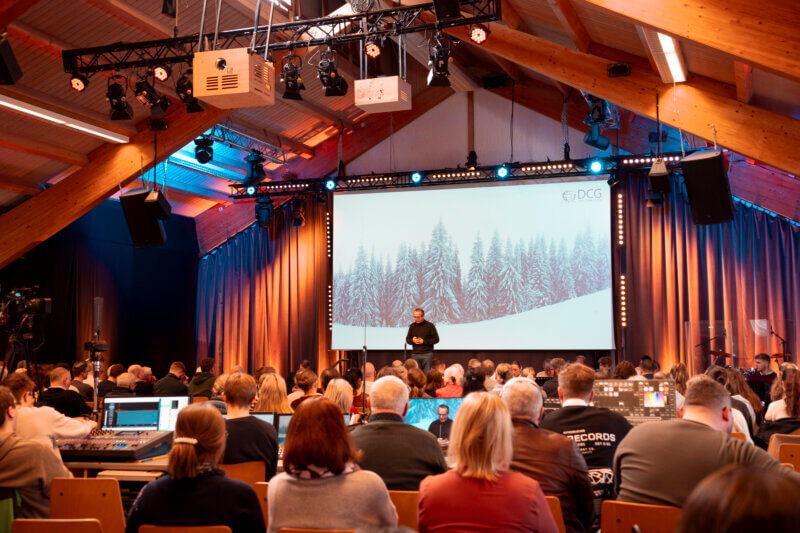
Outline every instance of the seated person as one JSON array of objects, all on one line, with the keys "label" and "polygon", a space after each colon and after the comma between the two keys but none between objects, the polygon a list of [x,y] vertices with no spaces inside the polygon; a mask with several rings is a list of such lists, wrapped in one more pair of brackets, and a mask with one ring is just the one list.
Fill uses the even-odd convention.
[{"label": "seated person", "polygon": [[438,418],[431,423],[428,430],[431,433],[437,438],[437,441],[442,448],[447,448],[452,427],[453,420],[449,418],[449,406],[445,404],[441,404],[437,409]]},{"label": "seated person", "polygon": [[444,377],[445,386],[435,391],[435,396],[438,398],[459,398],[463,396],[463,388],[460,383],[463,376],[456,365],[452,365],[445,370]]},{"label": "seated person", "polygon": [[[541,388],[548,398],[554,398],[557,396],[558,392],[559,383],[557,379],[551,379],[543,384]],[[552,358],[550,363],[551,367],[551,375],[556,377],[560,374],[561,370],[567,366],[566,362],[562,357]]]},{"label": "seated person", "polygon": [[344,422],[340,408],[328,399],[303,402],[294,413],[287,430],[283,459],[285,471],[270,480],[268,492],[269,516],[269,533],[278,533],[281,528],[319,528],[372,531],[388,526],[396,526],[398,517],[383,481],[375,473],[360,469],[355,462],[357,452]]},{"label": "seated person", "polygon": [[126,526],[126,533],[138,533],[140,526],[148,524],[160,526],[199,526],[222,525],[229,526],[234,533],[248,533],[266,530],[259,501],[252,487],[244,482],[227,478],[217,466],[223,454],[226,439],[225,422],[218,410],[204,403],[187,405],[178,413],[173,444],[168,456],[168,474],[145,485],[129,511]]},{"label": "seated person", "polygon": [[92,402],[94,398],[94,391],[93,387],[84,382],[88,379],[89,367],[86,362],[76,362],[72,368],[72,379],[70,389],[79,393],[84,401]]},{"label": "seated person", "polygon": [[500,398],[486,392],[476,392],[465,397],[456,416],[451,435],[448,454],[453,461],[455,467],[446,473],[425,478],[420,485],[418,511],[420,533],[431,531],[485,531],[554,533],[558,531],[542,491],[538,482],[521,474],[509,471],[512,458],[512,424],[508,411]]},{"label": "seated person", "polygon": [[168,374],[163,378],[157,381],[154,385],[154,396],[188,396],[188,388],[184,381],[186,375],[185,366],[181,361],[176,361],[171,364]]},{"label": "seated person", "polygon": [[[15,398],[7,387],[1,386],[0,391],[0,487],[17,490],[21,499],[20,511],[16,518],[49,518],[50,484],[53,479],[59,477],[72,477],[71,473],[65,468],[60,458],[51,452],[51,447],[32,440],[23,440],[15,431],[18,411]],[[21,373],[12,375],[25,376]]]},{"label": "seated person", "polygon": [[765,417],[765,421],[775,421],[788,418],[800,418],[800,371],[791,368],[787,368],[782,372],[781,381],[784,392],[783,398],[777,400],[770,403],[767,409]]},{"label": "seated person", "polygon": [[188,385],[189,396],[196,397],[196,396],[210,398],[215,378],[213,371],[216,361],[212,358],[203,358],[199,364],[200,371],[194,375]]},{"label": "seated person", "polygon": [[293,413],[287,397],[285,380],[275,373],[268,373],[263,375],[261,381],[255,406],[253,412],[272,412],[280,414],[289,414]]},{"label": "seated person", "polygon": [[278,458],[278,437],[275,428],[270,424],[251,415],[249,410],[255,399],[256,391],[255,379],[251,375],[240,373],[235,373],[230,375],[225,384],[223,395],[226,404],[227,416],[225,423],[228,435],[222,464],[230,464],[254,461],[264,461],[266,465],[266,482],[275,475]]},{"label": "seated person", "polygon": [[105,395],[113,389],[116,383],[116,378],[121,374],[125,372],[123,365],[119,364],[112,364],[107,370],[107,379],[100,381],[97,385],[97,393],[99,397],[105,397]]},{"label": "seated person", "polygon": [[769,404],[771,400],[770,395],[770,389],[777,376],[770,366],[771,360],[769,354],[761,353],[755,356],[755,371],[747,374],[746,381],[765,404]]},{"label": "seated person", "polygon": [[105,394],[105,398],[118,397],[131,397],[135,396],[134,390],[136,383],[136,379],[133,374],[126,372],[119,375],[116,380],[115,387]]},{"label": "seated person", "polygon": [[92,413],[92,409],[87,405],[78,392],[69,389],[71,382],[71,376],[70,371],[62,367],[56,367],[50,373],[50,387],[39,394],[39,403],[44,406],[49,406],[68,417],[88,416]]},{"label": "seated person", "polygon": [[295,374],[295,382],[302,395],[291,401],[291,408],[296,409],[303,402],[311,398],[319,397],[316,388],[317,375],[311,370],[302,369]]},{"label": "seated person", "polygon": [[224,373],[216,378],[212,390],[212,395],[208,402],[208,404],[213,406],[220,411],[221,414],[226,415],[227,411],[226,404],[222,397],[224,386],[231,374]]},{"label": "seated person", "polygon": [[81,418],[70,418],[50,407],[34,407],[34,400],[33,395],[34,383],[25,374],[15,373],[3,380],[3,385],[9,388],[14,396],[18,406],[17,411],[16,434],[24,440],[38,441],[51,449],[60,459],[60,453],[55,444],[55,439],[62,438],[86,438],[98,425],[92,420]]},{"label": "seated person", "polygon": [[132,373],[136,378],[136,382],[134,388],[134,392],[136,396],[154,396],[154,382],[151,368],[138,365],[132,365],[128,368],[128,372]]},{"label": "seated person", "polygon": [[339,406],[343,414],[350,413],[353,401],[353,389],[349,382],[342,378],[334,378],[327,383],[323,397],[327,398]]}]

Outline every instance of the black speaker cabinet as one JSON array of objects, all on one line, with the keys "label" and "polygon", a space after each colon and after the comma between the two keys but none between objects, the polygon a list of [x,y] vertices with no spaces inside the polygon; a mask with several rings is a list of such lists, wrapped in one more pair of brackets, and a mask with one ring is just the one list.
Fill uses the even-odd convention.
[{"label": "black speaker cabinet", "polygon": [[696,152],[683,158],[681,162],[686,190],[694,223],[698,225],[723,223],[731,221],[734,216],[734,208],[722,150]]},{"label": "black speaker cabinet", "polygon": [[0,85],[10,85],[15,83],[22,77],[22,72],[9,43],[8,39],[0,36]]},{"label": "black speaker cabinet", "polygon": [[445,20],[449,20],[461,17],[460,8],[460,0],[433,0],[434,8],[437,19],[441,21]]},{"label": "black speaker cabinet", "polygon": [[120,195],[120,199],[128,227],[135,247],[141,248],[164,245],[166,237],[162,222],[157,217],[146,201],[152,191],[151,187],[142,187]]}]

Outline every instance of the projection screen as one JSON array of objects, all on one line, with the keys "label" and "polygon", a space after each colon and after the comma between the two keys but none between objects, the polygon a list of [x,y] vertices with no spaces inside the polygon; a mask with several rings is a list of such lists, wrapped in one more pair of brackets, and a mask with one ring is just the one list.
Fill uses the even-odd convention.
[{"label": "projection screen", "polygon": [[337,193],[334,198],[333,251],[332,349],[360,349],[365,342],[370,349],[402,350],[414,308],[424,309],[426,319],[435,324],[441,340],[435,349],[484,350],[613,349],[613,327],[609,189],[606,178],[576,181],[504,183],[465,187],[441,187],[369,192]]}]

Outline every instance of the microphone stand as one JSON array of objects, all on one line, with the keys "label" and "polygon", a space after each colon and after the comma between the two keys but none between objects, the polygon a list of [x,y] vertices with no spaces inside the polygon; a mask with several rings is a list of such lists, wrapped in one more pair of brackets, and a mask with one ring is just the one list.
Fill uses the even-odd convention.
[{"label": "microphone stand", "polygon": [[105,341],[100,340],[102,317],[103,299],[95,296],[94,301],[94,330],[92,340],[88,341],[84,344],[84,349],[89,352],[94,374],[93,401],[93,416],[96,422],[100,423],[100,415],[98,389],[100,380],[101,364],[103,359],[101,354],[109,349]]},{"label": "microphone stand", "polygon": [[364,329],[364,342],[362,350],[363,358],[363,366],[364,370],[362,376],[362,408],[364,417],[366,417],[367,412],[366,401],[366,373],[368,357],[367,340],[367,315],[365,312]]},{"label": "microphone stand", "polygon": [[779,341],[781,345],[781,355],[784,362],[786,362],[786,344],[787,344],[786,340],[775,332],[770,323],[770,335],[776,337]]}]

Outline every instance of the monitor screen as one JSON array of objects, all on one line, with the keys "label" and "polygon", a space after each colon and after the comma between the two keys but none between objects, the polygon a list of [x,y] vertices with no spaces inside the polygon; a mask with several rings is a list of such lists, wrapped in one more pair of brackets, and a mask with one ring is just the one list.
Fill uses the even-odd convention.
[{"label": "monitor screen", "polygon": [[438,419],[438,410],[440,406],[445,405],[449,408],[448,418],[453,420],[462,402],[463,398],[433,398],[431,399],[409,399],[409,408],[405,417],[404,422],[424,430],[429,430],[431,423]]},{"label": "monitor screen", "polygon": [[282,445],[284,444],[286,436],[289,423],[292,417],[292,414],[275,414],[276,424],[276,428],[278,435],[279,444]]},{"label": "monitor screen", "polygon": [[174,431],[178,413],[181,409],[189,404],[189,397],[182,396],[178,397],[133,397],[105,398],[103,408],[102,429],[106,430],[165,431]]},{"label": "monitor screen", "polygon": [[252,412],[251,415],[259,419],[272,425],[275,425],[275,412]]}]

